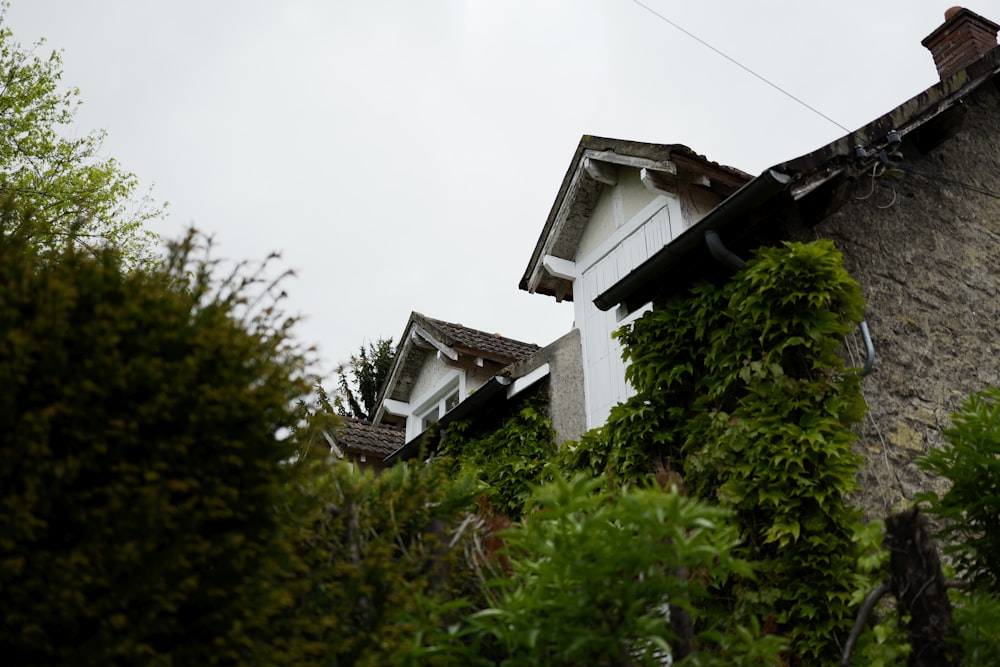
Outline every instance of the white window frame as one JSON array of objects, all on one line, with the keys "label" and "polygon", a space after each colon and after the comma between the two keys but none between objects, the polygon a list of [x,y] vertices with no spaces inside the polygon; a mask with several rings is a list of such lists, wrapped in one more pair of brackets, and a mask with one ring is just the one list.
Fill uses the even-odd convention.
[{"label": "white window frame", "polygon": [[437,419],[442,418],[447,412],[446,408],[448,399],[458,393],[458,404],[465,398],[466,381],[465,374],[459,371],[453,371],[445,375],[432,389],[409,403],[416,406],[407,419],[407,440],[417,437],[425,430],[424,419],[437,408],[438,412]]}]

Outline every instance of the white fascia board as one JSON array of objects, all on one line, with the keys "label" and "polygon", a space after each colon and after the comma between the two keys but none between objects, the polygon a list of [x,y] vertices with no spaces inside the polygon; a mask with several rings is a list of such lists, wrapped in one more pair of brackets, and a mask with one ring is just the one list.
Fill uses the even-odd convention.
[{"label": "white fascia board", "polygon": [[509,386],[507,390],[507,398],[509,399],[533,385],[550,374],[550,363],[545,363],[527,374],[514,380]]},{"label": "white fascia board", "polygon": [[575,280],[578,276],[575,263],[573,261],[561,258],[551,255],[545,255],[542,260],[542,264],[546,272],[551,276],[571,281]]},{"label": "white fascia board", "polygon": [[335,440],[329,433],[324,430],[322,434],[326,442],[330,449],[331,453],[335,455],[337,458],[344,459],[344,454],[343,450],[339,447]]},{"label": "white fascia board", "polygon": [[398,416],[408,416],[410,413],[410,404],[408,403],[392,399],[384,399],[382,405],[384,412]]}]

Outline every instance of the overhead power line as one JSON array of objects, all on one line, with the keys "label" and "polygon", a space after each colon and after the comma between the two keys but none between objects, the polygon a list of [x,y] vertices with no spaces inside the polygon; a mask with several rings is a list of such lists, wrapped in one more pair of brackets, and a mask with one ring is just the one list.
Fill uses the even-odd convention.
[{"label": "overhead power line", "polygon": [[741,63],[735,59],[684,28],[639,0],[632,0],[632,2],[660,19],[717,54],[729,61],[769,86],[851,135],[852,131],[817,109]]}]

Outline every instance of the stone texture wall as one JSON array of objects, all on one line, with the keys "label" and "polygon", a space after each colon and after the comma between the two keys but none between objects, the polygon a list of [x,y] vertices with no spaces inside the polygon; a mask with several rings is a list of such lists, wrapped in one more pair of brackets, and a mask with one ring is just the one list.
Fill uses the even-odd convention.
[{"label": "stone texture wall", "polygon": [[[862,384],[870,415],[859,428],[858,451],[865,456],[860,500],[873,516],[880,517],[912,500],[918,491],[942,487],[943,482],[919,471],[914,458],[943,442],[942,431],[950,426],[950,416],[972,392],[1000,382],[1000,199],[958,186],[905,172],[887,173],[875,179],[862,173],[854,185],[854,199],[813,230],[816,236],[833,239],[844,254],[847,268],[861,283],[867,303],[867,317],[877,355],[875,370]],[[939,178],[969,184],[995,194],[1000,193],[1000,92],[995,78],[964,99],[965,118],[960,132],[925,156],[904,141],[904,165]],[[864,354],[860,335],[846,342],[861,366]]]},{"label": "stone texture wall", "polygon": [[512,370],[515,377],[520,377],[541,366],[546,363],[550,363],[550,374],[548,380],[549,404],[549,416],[556,434],[556,445],[571,440],[577,440],[586,430],[582,352],[580,331],[575,328],[568,333],[540,350],[527,359],[515,365]]}]

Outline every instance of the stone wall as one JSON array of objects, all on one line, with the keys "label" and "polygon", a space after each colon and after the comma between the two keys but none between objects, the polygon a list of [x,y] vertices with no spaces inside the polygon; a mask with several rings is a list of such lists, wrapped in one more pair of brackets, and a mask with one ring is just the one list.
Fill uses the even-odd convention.
[{"label": "stone wall", "polygon": [[[888,172],[873,180],[869,172],[858,175],[851,201],[813,230],[814,235],[832,239],[843,252],[848,270],[860,281],[867,301],[867,316],[877,356],[874,372],[862,384],[870,415],[859,428],[858,451],[865,456],[860,502],[875,516],[883,516],[912,500],[918,491],[942,487],[942,482],[919,471],[914,458],[943,442],[942,431],[950,426],[950,414],[957,410],[970,393],[1000,382],[1000,198],[904,171]],[[1000,92],[995,78],[964,99],[964,119],[960,132],[924,156],[904,140],[904,166],[943,179],[965,183],[997,195],[1000,191]],[[864,353],[860,335],[846,342],[860,367]]]},{"label": "stone wall", "polygon": [[521,377],[546,363],[551,366],[548,381],[549,405],[549,417],[556,434],[556,444],[560,445],[566,441],[579,439],[586,430],[582,352],[580,331],[575,328],[568,333],[540,350],[527,359],[512,366],[512,376]]}]

